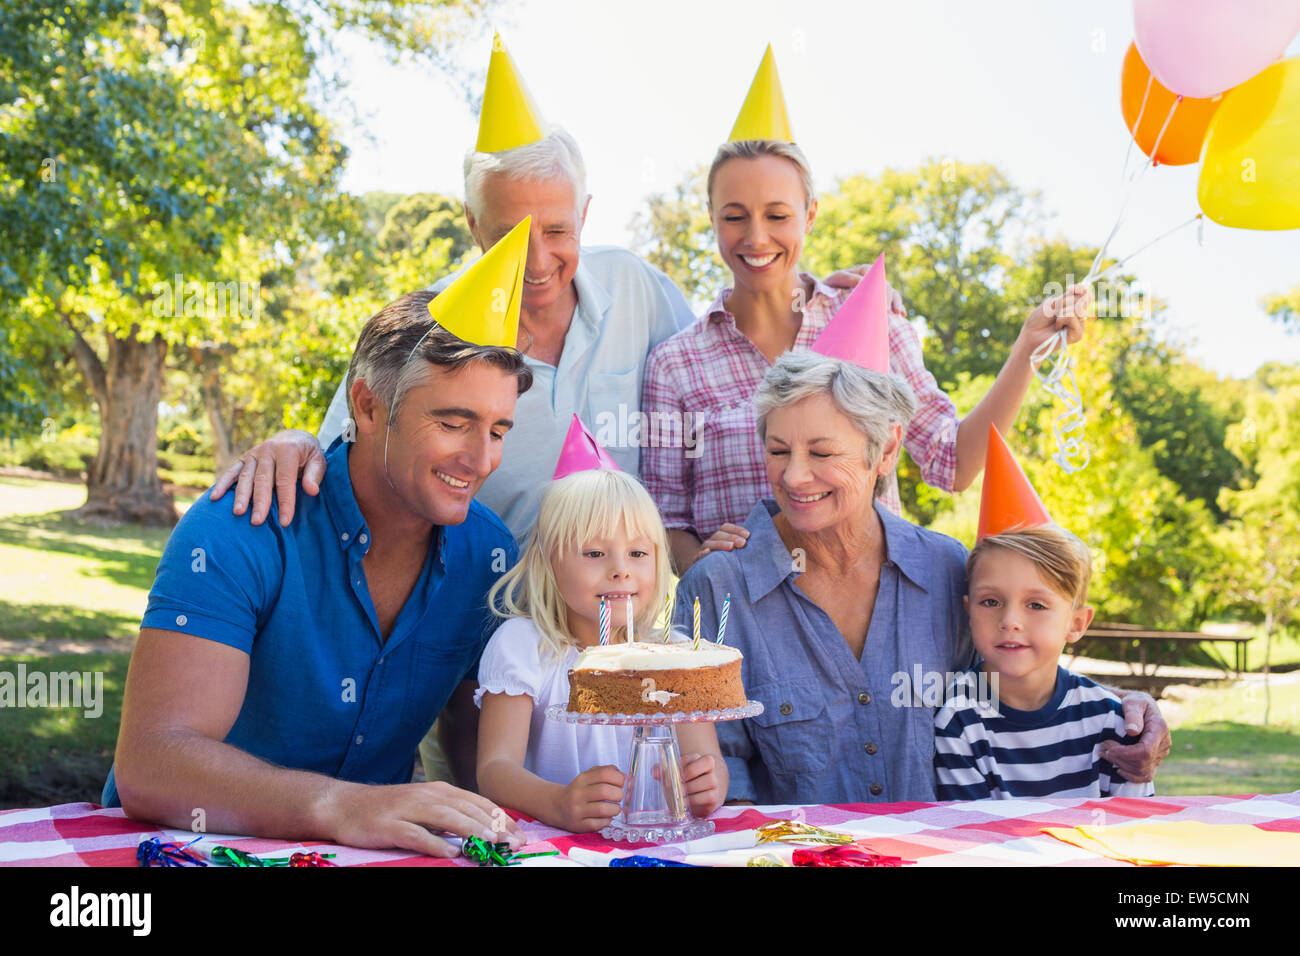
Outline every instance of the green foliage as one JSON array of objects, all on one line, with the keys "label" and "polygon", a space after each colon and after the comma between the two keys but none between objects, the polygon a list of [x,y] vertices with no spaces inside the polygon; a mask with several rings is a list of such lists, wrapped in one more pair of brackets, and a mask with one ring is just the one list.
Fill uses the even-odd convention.
[{"label": "green foliage", "polygon": [[1166,343],[1149,339],[1136,343],[1117,357],[1119,366],[1115,371],[1117,398],[1135,421],[1139,443],[1150,449],[1159,472],[1174,482],[1187,499],[1200,499],[1219,519],[1223,516],[1218,504],[1220,490],[1235,487],[1242,465],[1227,447],[1227,430],[1232,416],[1209,400],[1206,394],[1219,388],[1219,378],[1189,361],[1181,351]]},{"label": "green foliage", "polygon": [[1240,490],[1223,490],[1220,504],[1236,518],[1220,532],[1225,548],[1232,548],[1232,559],[1213,570],[1225,603],[1234,604],[1257,620],[1264,618],[1268,631],[1300,623],[1300,491],[1300,448],[1294,440],[1300,426],[1300,368],[1267,364],[1258,371],[1245,396],[1243,419],[1228,429],[1230,447],[1249,467],[1247,482]]},{"label": "green foliage", "polygon": [[928,334],[925,344],[927,366],[945,391],[955,387],[960,371],[974,376],[998,372],[1026,314],[1022,306],[1009,314],[1000,291],[1005,274],[1015,263],[1009,249],[1032,221],[1035,199],[1016,188],[999,169],[990,165],[932,161],[914,170],[886,169],[879,177],[852,176],[839,182],[836,191],[821,198],[817,224],[805,245],[803,261],[810,271],[821,275],[872,260],[884,250],[890,283],[901,292],[910,317],[923,320]]},{"label": "green foliage", "polygon": [[[1127,351],[1140,330],[1115,323],[1097,323],[1072,353],[1077,357],[1076,378],[1088,417],[1086,439],[1092,455],[1088,467],[1068,476],[1053,461],[1052,419],[1061,412],[1041,389],[1033,388],[1007,441],[1056,522],[1079,536],[1093,550],[1094,564],[1089,600],[1097,609],[1097,618],[1174,629],[1198,627],[1214,600],[1207,572],[1225,559],[1214,537],[1212,516],[1201,501],[1188,501],[1176,485],[1157,470],[1152,451],[1137,440],[1138,426],[1119,400],[1113,372],[1117,356]],[[979,485],[960,494],[952,510],[939,516],[933,527],[968,543],[973,542],[978,521]]]},{"label": "green foliage", "polygon": [[716,250],[716,242],[708,209],[706,190],[707,167],[698,167],[670,192],[649,197],[646,210],[636,215],[630,224],[633,234],[633,248],[648,262],[668,275],[688,299],[702,308],[730,283],[730,275]]},{"label": "green foliage", "polygon": [[1286,330],[1293,333],[1300,333],[1300,284],[1285,293],[1278,293],[1265,297],[1261,304],[1267,313],[1281,323]]},{"label": "green foliage", "polygon": [[[0,338],[0,430],[31,431],[54,399],[37,374],[42,348],[58,369],[72,353],[102,413],[107,414],[114,368],[110,360],[160,336],[170,345],[172,361],[192,371],[202,387],[195,398],[261,434],[284,419],[285,397],[265,368],[298,362],[288,380],[302,392],[303,361],[341,350],[323,341],[314,313],[321,300],[337,295],[370,303],[388,277],[376,264],[393,256],[367,232],[363,205],[338,191],[347,153],[320,103],[340,91],[329,62],[333,35],[343,28],[378,40],[395,53],[415,53],[442,65],[447,43],[491,5],[491,0],[301,0],[286,3],[180,0],[94,0],[69,6],[0,9],[0,293],[14,321]],[[469,244],[455,206],[445,201],[422,208],[415,197],[403,200],[388,243],[436,268]],[[156,400],[142,381],[132,398],[136,406]],[[319,370],[338,377],[337,359]],[[358,322],[345,339],[349,351]]]}]

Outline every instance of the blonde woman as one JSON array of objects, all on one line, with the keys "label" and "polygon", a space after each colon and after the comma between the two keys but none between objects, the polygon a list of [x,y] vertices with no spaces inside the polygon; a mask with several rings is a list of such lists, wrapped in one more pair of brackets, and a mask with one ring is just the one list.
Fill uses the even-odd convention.
[{"label": "blonde woman", "polygon": [[[599,607],[602,599],[612,606],[611,620],[622,626],[630,603],[635,634],[655,643],[669,636],[658,622],[672,584],[665,531],[651,497],[635,478],[621,471],[582,470],[551,483],[542,496],[537,526],[523,557],[491,590],[488,604],[505,620],[492,637],[481,660],[475,701],[481,708],[476,775],[481,793],[550,825],[574,832],[600,831],[619,811],[633,731],[631,726],[579,725],[546,719],[546,708],[569,700],[568,673],[583,648],[599,644]],[[683,753],[683,780],[691,813],[704,818],[722,805],[728,786],[727,773],[711,723],[681,724],[679,736]],[[610,643],[627,640],[626,627],[611,628]]]}]

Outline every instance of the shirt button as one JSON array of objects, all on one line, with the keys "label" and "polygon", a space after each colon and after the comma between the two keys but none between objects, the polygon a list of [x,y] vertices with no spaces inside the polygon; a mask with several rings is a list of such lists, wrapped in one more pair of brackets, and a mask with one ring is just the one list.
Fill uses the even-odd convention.
[{"label": "shirt button", "polygon": [[355,586],[360,587],[362,583],[360,579],[355,580]]},{"label": "shirt button", "polygon": [[[355,744],[359,746],[363,743],[364,739],[364,735],[358,735],[355,739]],[[879,792],[874,790],[873,790],[873,792]]]},{"label": "shirt button", "polygon": [[874,796],[880,795],[883,791],[883,787],[878,783],[873,783],[870,787],[870,793]]},{"label": "shirt button", "polygon": [[865,692],[858,694],[858,702],[863,705],[869,704],[871,699],[870,694]]},{"label": "shirt button", "polygon": [[176,616],[176,624],[179,626],[184,626],[187,622],[187,616],[183,614]]},{"label": "shirt button", "polygon": [[782,715],[787,715],[791,714],[793,710],[792,705],[788,702],[784,702],[779,706],[779,710]]},{"label": "shirt button", "polygon": [[873,755],[877,753],[877,746],[872,742],[868,742],[864,747],[865,752],[869,755]]},{"label": "shirt button", "polygon": [[360,534],[358,539],[361,544],[366,544],[368,540],[368,535],[364,533]]},{"label": "shirt button", "polygon": [[345,542],[349,540],[349,534],[345,532],[341,534],[341,540]]}]

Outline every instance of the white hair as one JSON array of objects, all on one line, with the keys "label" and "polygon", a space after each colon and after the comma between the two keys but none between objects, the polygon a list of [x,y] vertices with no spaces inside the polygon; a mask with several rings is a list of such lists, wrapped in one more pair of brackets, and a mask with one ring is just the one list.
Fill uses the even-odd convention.
[{"label": "white hair", "polygon": [[478,218],[482,210],[484,182],[489,175],[500,173],[514,179],[534,182],[562,178],[567,179],[574,187],[575,211],[580,218],[586,195],[585,165],[576,142],[566,130],[556,127],[538,141],[500,152],[481,152],[471,149],[466,155],[464,162],[465,205],[470,214]]},{"label": "white hair", "polygon": [[[754,396],[758,435],[765,442],[767,417],[774,410],[816,395],[828,394],[837,408],[850,419],[866,438],[866,463],[870,468],[877,465],[889,439],[891,427],[896,424],[906,426],[916,410],[916,398],[906,380],[897,375],[869,370],[850,362],[809,351],[782,354],[765,375]],[[874,493],[878,497],[885,492],[885,483],[877,480]]]}]

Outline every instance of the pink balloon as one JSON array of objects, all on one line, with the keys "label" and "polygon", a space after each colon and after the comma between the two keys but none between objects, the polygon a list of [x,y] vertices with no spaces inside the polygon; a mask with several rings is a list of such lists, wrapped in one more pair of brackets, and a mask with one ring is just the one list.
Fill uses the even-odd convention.
[{"label": "pink balloon", "polygon": [[1187,97],[1208,99],[1250,79],[1279,58],[1300,29],[1300,0],[1134,0],[1135,41],[1142,58],[1158,81],[1170,90]]}]

